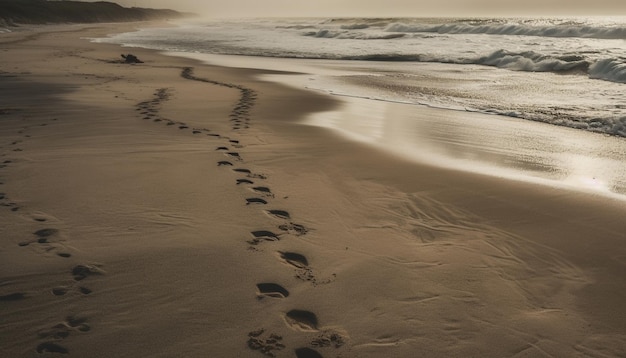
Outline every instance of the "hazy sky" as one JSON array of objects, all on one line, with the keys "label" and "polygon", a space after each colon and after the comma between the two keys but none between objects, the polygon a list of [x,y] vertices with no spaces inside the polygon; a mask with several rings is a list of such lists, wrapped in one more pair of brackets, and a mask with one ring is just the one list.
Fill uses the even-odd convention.
[{"label": "hazy sky", "polygon": [[626,0],[225,0],[109,0],[125,6],[168,8],[220,17],[231,16],[250,17],[290,16],[403,16],[407,17],[432,16],[488,16],[501,15],[508,16],[541,15],[565,16],[570,15],[626,15]]}]

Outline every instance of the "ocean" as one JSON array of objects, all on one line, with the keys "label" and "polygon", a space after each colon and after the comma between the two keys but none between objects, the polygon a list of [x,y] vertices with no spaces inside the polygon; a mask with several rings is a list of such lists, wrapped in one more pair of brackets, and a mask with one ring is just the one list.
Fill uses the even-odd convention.
[{"label": "ocean", "polygon": [[308,124],[321,125],[337,130],[353,139],[365,141],[414,159],[438,165],[515,179],[568,187],[626,199],[626,18],[595,17],[591,18],[333,18],[196,20],[167,28],[149,28],[95,40],[128,46],[152,48],[199,59],[218,65],[293,71],[301,74],[290,76],[266,76],[267,80],[273,80],[339,97],[346,102],[341,111],[320,114],[309,120]]}]

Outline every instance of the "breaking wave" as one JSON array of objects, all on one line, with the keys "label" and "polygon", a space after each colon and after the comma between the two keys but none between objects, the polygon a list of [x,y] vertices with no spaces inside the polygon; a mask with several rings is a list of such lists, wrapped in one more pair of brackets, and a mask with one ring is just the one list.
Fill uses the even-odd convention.
[{"label": "breaking wave", "polygon": [[590,78],[604,80],[614,82],[622,83],[626,83],[626,64],[622,61],[614,59],[604,59],[598,61],[590,66],[589,73]]},{"label": "breaking wave", "polygon": [[619,59],[603,59],[596,61],[589,60],[580,55],[567,55],[555,57],[531,51],[517,53],[504,50],[498,50],[486,56],[474,58],[449,58],[415,54],[411,55],[403,54],[371,54],[341,57],[342,60],[417,62],[433,62],[453,64],[468,64],[482,65],[517,71],[536,72],[545,72],[575,74],[587,74],[589,78],[619,83],[626,83],[626,63]]},{"label": "breaking wave", "polygon": [[344,39],[367,40],[386,40],[404,37],[406,34],[400,34],[396,33],[392,34],[367,34],[359,32],[343,31],[333,31],[325,29],[322,30],[306,32],[302,35],[306,36],[318,38],[327,38]]},{"label": "breaking wave", "polygon": [[580,71],[586,73],[590,65],[588,61],[581,56],[565,56],[556,58],[551,56],[544,55],[533,51],[528,51],[519,53],[515,53],[504,50],[499,50],[487,56],[476,59],[473,63],[520,71],[535,72],[554,72],[559,73],[563,72]]},{"label": "breaking wave", "polygon": [[572,37],[606,39],[626,39],[626,27],[602,27],[571,25],[556,25],[542,26],[518,24],[484,24],[476,25],[465,23],[461,23],[430,25],[396,23],[391,23],[384,30],[388,32],[411,33],[465,34],[513,35],[522,36],[559,37]]}]

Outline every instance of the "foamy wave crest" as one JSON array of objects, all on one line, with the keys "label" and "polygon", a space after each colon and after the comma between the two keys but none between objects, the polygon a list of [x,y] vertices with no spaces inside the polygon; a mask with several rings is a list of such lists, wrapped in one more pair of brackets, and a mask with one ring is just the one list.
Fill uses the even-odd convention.
[{"label": "foamy wave crest", "polygon": [[573,115],[567,116],[557,115],[553,113],[545,112],[522,112],[506,110],[499,110],[489,109],[487,110],[480,110],[480,112],[530,120],[549,124],[598,133],[622,137],[626,137],[626,117],[601,117],[592,118],[583,116],[579,117]]},{"label": "foamy wave crest", "polygon": [[604,59],[598,61],[590,66],[589,73],[590,78],[611,81],[611,82],[626,83],[626,62],[615,59]]},{"label": "foamy wave crest", "polygon": [[626,137],[626,117],[619,118],[595,118],[587,119],[583,121],[578,120],[558,119],[547,121],[552,124],[569,127],[571,128],[587,130],[593,132],[617,136]]},{"label": "foamy wave crest", "polygon": [[413,33],[465,34],[515,35],[526,36],[555,37],[574,37],[587,38],[610,39],[626,39],[626,27],[604,27],[582,26],[563,25],[543,26],[532,26],[520,24],[499,24],[475,25],[464,23],[433,25],[428,25],[397,23],[392,23],[387,26],[385,31],[390,32]]},{"label": "foamy wave crest", "polygon": [[532,51],[528,51],[520,53],[515,53],[504,50],[499,50],[489,55],[470,62],[478,64],[498,67],[513,70],[533,72],[566,72],[579,70],[586,72],[589,67],[589,62],[579,56],[565,56],[558,58],[548,56]]},{"label": "foamy wave crest", "polygon": [[342,24],[341,29],[351,30],[355,30],[366,29],[370,27],[368,24],[360,23],[356,23],[358,24],[349,24],[343,25]]},{"label": "foamy wave crest", "polygon": [[361,32],[341,31],[334,31],[323,29],[324,30],[312,31],[303,33],[304,36],[319,38],[347,39],[366,40],[385,40],[399,38],[406,36],[403,34],[382,34],[378,35],[366,34]]}]

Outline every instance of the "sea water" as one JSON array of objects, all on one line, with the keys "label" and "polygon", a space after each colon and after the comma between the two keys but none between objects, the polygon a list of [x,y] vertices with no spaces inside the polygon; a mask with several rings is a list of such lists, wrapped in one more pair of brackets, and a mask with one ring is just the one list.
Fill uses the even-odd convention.
[{"label": "sea water", "polygon": [[434,164],[517,179],[560,184],[604,194],[626,196],[626,18],[598,18],[444,19],[434,18],[260,19],[196,21],[169,28],[151,28],[97,40],[181,53],[220,65],[299,71],[308,75],[268,78],[343,97],[346,104],[341,111],[320,114],[307,123],[328,126],[355,138]]}]

